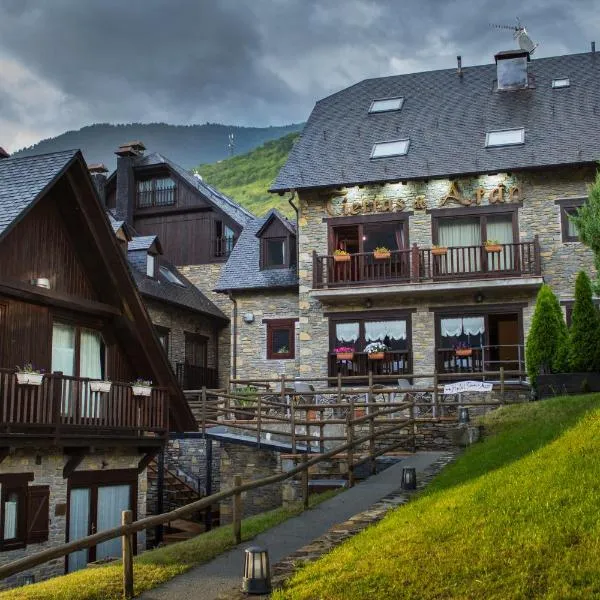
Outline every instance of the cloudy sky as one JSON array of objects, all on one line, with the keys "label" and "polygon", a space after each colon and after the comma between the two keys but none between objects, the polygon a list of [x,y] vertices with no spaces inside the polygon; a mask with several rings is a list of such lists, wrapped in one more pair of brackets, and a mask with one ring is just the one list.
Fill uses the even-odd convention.
[{"label": "cloudy sky", "polygon": [[539,44],[536,57],[587,51],[600,30],[599,0],[478,0],[250,0],[0,0],[0,145],[11,151],[48,137],[95,122],[127,123],[159,121],[177,124],[212,122],[258,126],[304,121],[316,100],[363,78],[455,66],[457,53],[463,55],[463,65],[490,63],[495,51],[514,47],[510,32],[491,28],[488,23],[513,23],[518,15]]}]

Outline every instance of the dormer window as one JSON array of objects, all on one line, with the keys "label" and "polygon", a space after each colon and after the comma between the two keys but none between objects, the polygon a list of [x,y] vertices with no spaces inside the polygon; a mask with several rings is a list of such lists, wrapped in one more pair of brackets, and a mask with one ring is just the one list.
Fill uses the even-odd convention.
[{"label": "dormer window", "polygon": [[277,268],[286,266],[286,242],[285,238],[276,239],[264,239],[265,253],[264,262],[265,268]]},{"label": "dormer window", "polygon": [[146,273],[148,277],[155,278],[156,274],[156,258],[154,254],[148,253],[147,256],[146,269]]},{"label": "dormer window", "polygon": [[137,182],[137,208],[145,208],[170,206],[176,204],[176,183],[171,177],[156,177],[155,178],[139,180]]},{"label": "dormer window", "polygon": [[260,266],[261,270],[271,269],[290,268],[296,264],[296,239],[295,230],[292,224],[284,217],[274,210],[256,234],[260,241]]}]

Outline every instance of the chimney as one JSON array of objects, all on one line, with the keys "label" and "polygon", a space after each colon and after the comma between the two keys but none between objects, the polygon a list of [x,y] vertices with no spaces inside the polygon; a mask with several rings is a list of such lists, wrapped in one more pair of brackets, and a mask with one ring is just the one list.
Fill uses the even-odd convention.
[{"label": "chimney", "polygon": [[9,158],[10,154],[7,152],[1,147],[0,148],[0,159],[2,159]]},{"label": "chimney", "polygon": [[596,45],[595,41],[592,41],[591,44],[591,53],[594,54],[595,54],[596,50]]},{"label": "chimney", "polygon": [[457,57],[457,74],[461,77],[463,76],[462,65],[462,58],[459,54]]},{"label": "chimney", "polygon": [[139,141],[133,141],[120,146],[116,152],[117,157],[116,184],[116,214],[117,218],[125,221],[128,225],[133,226],[133,213],[136,193],[134,172],[133,169],[136,159],[143,155],[145,148],[144,144]]},{"label": "chimney", "polygon": [[88,170],[98,193],[102,203],[104,207],[106,204],[105,189],[107,178],[108,168],[102,163],[88,165]]},{"label": "chimney", "polygon": [[528,88],[528,63],[530,59],[529,52],[522,50],[510,50],[500,52],[495,55],[495,59],[497,68],[497,89],[501,91],[508,91]]}]

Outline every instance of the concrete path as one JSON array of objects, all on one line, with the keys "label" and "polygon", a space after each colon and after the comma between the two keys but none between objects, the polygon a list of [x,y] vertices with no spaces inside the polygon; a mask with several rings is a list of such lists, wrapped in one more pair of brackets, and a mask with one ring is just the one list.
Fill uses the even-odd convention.
[{"label": "concrete path", "polygon": [[244,548],[254,544],[268,548],[271,564],[275,564],[323,534],[330,528],[365,510],[385,496],[400,488],[402,468],[408,466],[416,467],[418,473],[423,471],[446,453],[440,452],[420,452],[406,458],[344,492],[297,516],[292,518],[257,536],[254,540],[243,543],[210,562],[195,568],[154,589],[139,596],[140,600],[214,600],[221,594],[241,584]]}]

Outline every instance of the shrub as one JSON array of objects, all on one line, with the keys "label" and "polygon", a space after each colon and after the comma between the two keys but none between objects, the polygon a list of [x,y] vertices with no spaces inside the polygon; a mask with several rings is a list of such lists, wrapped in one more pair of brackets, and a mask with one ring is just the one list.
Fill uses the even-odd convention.
[{"label": "shrub", "polygon": [[557,298],[548,285],[543,285],[538,294],[534,313],[526,344],[526,363],[527,373],[532,386],[536,385],[537,376],[542,373],[563,372],[568,368],[568,333]]},{"label": "shrub", "polygon": [[587,372],[600,370],[600,318],[592,300],[592,289],[590,280],[586,273],[582,271],[577,277],[575,289],[575,300],[573,308],[570,336],[569,361],[572,372]]}]

